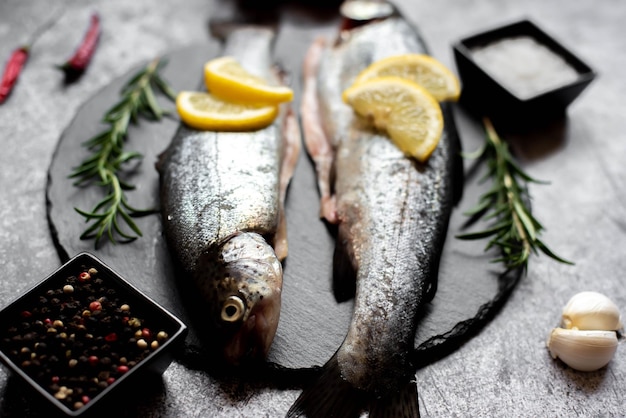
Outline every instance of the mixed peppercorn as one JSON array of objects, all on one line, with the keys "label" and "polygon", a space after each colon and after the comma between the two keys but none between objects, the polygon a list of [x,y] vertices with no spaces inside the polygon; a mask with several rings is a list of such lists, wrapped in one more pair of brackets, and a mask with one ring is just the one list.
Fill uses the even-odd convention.
[{"label": "mixed peppercorn", "polygon": [[27,309],[17,313],[15,320],[6,325],[0,347],[5,354],[42,387],[70,409],[77,411],[139,363],[168,339],[168,331],[152,328],[156,321],[154,317],[151,325],[146,317],[146,313],[136,309],[123,292],[99,274],[95,268],[85,268],[77,275],[67,277],[64,284],[58,288],[50,289],[30,300]]}]

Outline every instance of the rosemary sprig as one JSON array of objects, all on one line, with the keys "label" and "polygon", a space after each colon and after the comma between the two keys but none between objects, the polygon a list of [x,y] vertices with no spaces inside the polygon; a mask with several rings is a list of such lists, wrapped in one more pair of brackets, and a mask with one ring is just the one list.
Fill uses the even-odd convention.
[{"label": "rosemary sprig", "polygon": [[503,263],[508,270],[521,268],[526,271],[530,254],[536,254],[540,251],[556,261],[568,264],[574,264],[557,255],[547,247],[545,243],[538,238],[544,228],[532,214],[526,203],[530,200],[527,183],[544,183],[534,179],[524,172],[515,161],[509,150],[507,143],[500,139],[489,119],[485,117],[484,122],[486,133],[486,139],[484,147],[478,152],[477,157],[485,159],[488,167],[488,172],[482,181],[492,178],[493,185],[486,193],[481,196],[477,205],[466,214],[476,220],[481,218],[491,221],[491,225],[486,229],[482,231],[458,235],[457,238],[471,240],[491,238],[484,251],[496,247],[500,250],[501,256],[493,261]]},{"label": "rosemary sprig", "polygon": [[[81,235],[81,239],[95,238],[95,246],[98,247],[100,240],[105,234],[114,245],[119,238],[124,242],[131,241],[143,235],[132,218],[152,213],[154,210],[137,209],[128,203],[125,192],[134,189],[134,186],[120,179],[119,173],[123,170],[123,165],[142,158],[139,152],[123,150],[128,133],[129,124],[138,124],[140,116],[153,121],[159,120],[168,113],[156,101],[155,89],[174,101],[175,93],[161,77],[159,72],[165,63],[162,59],[155,59],[133,77],[122,89],[120,101],[108,110],[102,121],[109,125],[107,129],[83,144],[93,153],[70,173],[70,178],[75,178],[74,186],[82,186],[94,184],[106,189],[106,195],[90,212],[75,207],[76,211],[84,217],[86,222],[92,222]],[[124,222],[128,228],[122,228]]]}]

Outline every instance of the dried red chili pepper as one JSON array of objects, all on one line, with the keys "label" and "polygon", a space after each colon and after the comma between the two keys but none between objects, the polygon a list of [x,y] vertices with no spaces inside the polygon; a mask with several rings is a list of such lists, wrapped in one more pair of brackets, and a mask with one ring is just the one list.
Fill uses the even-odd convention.
[{"label": "dried red chili pepper", "polygon": [[62,13],[62,9],[60,14],[58,13],[42,26],[32,35],[32,39],[27,44],[17,48],[13,51],[5,67],[0,84],[0,104],[2,104],[10,94],[20,75],[28,59],[31,47],[37,39],[59,19]]},{"label": "dried red chili pepper", "polygon": [[91,17],[88,29],[81,43],[78,47],[73,56],[59,67],[65,71],[67,76],[74,77],[82,74],[90,62],[95,52],[101,31],[99,14],[95,13]]},{"label": "dried red chili pepper", "polygon": [[11,92],[28,58],[29,52],[29,47],[25,46],[18,48],[13,51],[6,65],[0,84],[0,105],[4,102]]}]

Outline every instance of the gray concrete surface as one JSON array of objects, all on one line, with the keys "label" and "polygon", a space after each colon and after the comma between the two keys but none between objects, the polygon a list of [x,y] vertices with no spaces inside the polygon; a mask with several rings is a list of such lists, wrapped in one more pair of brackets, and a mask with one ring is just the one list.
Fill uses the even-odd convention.
[{"label": "gray concrete surface", "polygon": [[[549,331],[558,321],[560,309],[575,292],[592,289],[609,295],[626,311],[626,292],[623,277],[626,265],[626,165],[622,162],[626,156],[626,82],[623,75],[626,64],[626,30],[623,25],[626,3],[620,0],[589,1],[579,0],[501,0],[436,1],[398,1],[408,18],[419,26],[434,55],[454,69],[451,44],[465,35],[527,16],[562,41],[596,69],[600,76],[569,109],[566,124],[526,136],[513,138],[522,163],[531,175],[551,182],[549,186],[532,186],[534,212],[546,227],[545,241],[563,256],[576,260],[576,267],[558,264],[542,256],[532,259],[529,271],[501,313],[477,336],[453,354],[417,373],[422,415],[429,417],[625,416],[626,356],[622,342],[612,363],[596,373],[578,373],[551,359],[544,345]],[[14,47],[26,41],[29,35],[61,5],[67,9],[55,26],[40,38],[11,98],[0,109],[0,267],[0,306],[4,306],[60,264],[48,230],[45,207],[46,172],[59,136],[85,100],[132,67],[164,52],[207,39],[206,20],[232,6],[228,1],[190,0],[181,2],[133,1],[71,1],[61,2],[0,0],[0,58],[2,66]],[[126,412],[119,415],[163,417],[283,417],[299,391],[271,389],[237,381],[218,381],[207,373],[190,370],[175,361],[165,373],[161,389],[151,396],[142,397]],[[70,55],[83,34],[89,14],[96,9],[103,17],[104,33],[93,63],[80,82],[64,88],[61,74],[52,67]],[[0,373],[1,417],[31,415],[30,400],[2,368]],[[480,128],[459,108],[456,117],[466,149],[480,143]]]}]

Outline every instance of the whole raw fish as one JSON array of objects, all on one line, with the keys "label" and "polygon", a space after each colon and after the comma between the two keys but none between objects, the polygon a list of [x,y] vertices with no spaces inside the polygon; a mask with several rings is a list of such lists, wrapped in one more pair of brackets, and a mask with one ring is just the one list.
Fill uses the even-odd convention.
[{"label": "whole raw fish", "polygon": [[[224,357],[233,364],[249,358],[265,357],[275,335],[280,313],[283,270],[281,262],[287,255],[284,203],[287,186],[294,170],[300,148],[299,127],[288,106],[284,105],[277,120],[267,128],[251,132],[223,132],[197,131],[182,125],[168,148],[162,155],[157,165],[160,175],[162,222],[170,251],[185,275],[184,279],[193,281],[193,289],[206,303],[207,318],[202,318],[213,331],[217,330]],[[266,80],[276,80],[271,61],[274,31],[261,27],[241,27],[230,31],[223,54],[235,57],[247,71]]]},{"label": "whole raw fish", "polygon": [[304,390],[288,413],[288,417],[358,417],[362,410],[369,407],[370,417],[419,417],[413,357],[417,318],[421,308],[435,293],[439,264],[452,208],[460,193],[462,166],[458,150],[458,139],[452,119],[444,107],[445,129],[437,148],[427,162],[423,164],[405,156],[385,135],[377,132],[342,102],[341,94],[352,82],[358,73],[373,62],[391,55],[410,53],[425,53],[426,49],[420,37],[389,3],[354,1],[364,7],[379,6],[388,11],[367,22],[354,26],[345,25],[337,41],[328,47],[321,39],[312,45],[306,58],[302,115],[306,146],[316,166],[322,203],[322,215],[327,221],[339,225],[334,263],[334,281],[356,280],[354,312],[347,335],[339,349],[324,367],[320,379]]}]

